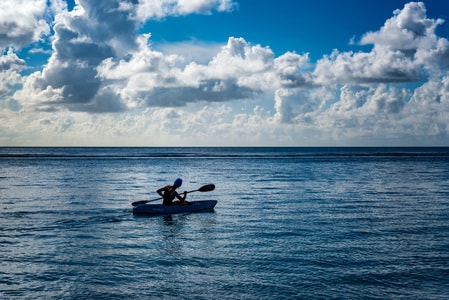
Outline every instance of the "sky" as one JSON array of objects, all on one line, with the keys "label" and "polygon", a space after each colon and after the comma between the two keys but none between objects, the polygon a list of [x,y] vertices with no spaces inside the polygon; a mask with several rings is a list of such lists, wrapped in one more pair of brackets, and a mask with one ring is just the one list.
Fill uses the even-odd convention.
[{"label": "sky", "polygon": [[433,0],[417,2],[394,0],[317,0],[311,1],[263,0],[0,0],[0,146],[449,146],[449,0]]}]

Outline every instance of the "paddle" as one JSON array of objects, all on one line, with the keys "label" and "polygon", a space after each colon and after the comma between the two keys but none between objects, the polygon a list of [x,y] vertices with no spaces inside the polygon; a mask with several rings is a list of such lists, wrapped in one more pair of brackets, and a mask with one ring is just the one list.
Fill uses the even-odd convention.
[{"label": "paddle", "polygon": [[[213,184],[207,184],[209,185],[205,185],[196,190],[188,191],[185,193],[190,193],[198,191],[201,192],[205,192],[212,191],[215,189],[215,185]],[[158,198],[150,200],[143,200],[132,202],[132,206],[136,206],[142,204],[155,201],[160,200],[163,198],[161,197]]]}]

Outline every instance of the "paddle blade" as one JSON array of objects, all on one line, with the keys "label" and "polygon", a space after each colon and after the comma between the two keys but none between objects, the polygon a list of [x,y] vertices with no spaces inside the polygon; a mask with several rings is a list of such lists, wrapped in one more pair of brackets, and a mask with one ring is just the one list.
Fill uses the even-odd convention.
[{"label": "paddle blade", "polygon": [[132,206],[136,206],[142,204],[144,204],[150,201],[144,200],[140,200],[142,201],[138,201],[132,202]]},{"label": "paddle blade", "polygon": [[213,191],[215,189],[215,185],[213,184],[207,184],[209,185],[205,185],[198,189],[198,191],[202,192],[206,192]]},{"label": "paddle blade", "polygon": [[150,200],[143,200],[132,202],[132,206],[136,206],[142,204],[146,204],[146,203],[155,201],[163,199],[164,198],[159,197],[161,198],[158,198]]}]

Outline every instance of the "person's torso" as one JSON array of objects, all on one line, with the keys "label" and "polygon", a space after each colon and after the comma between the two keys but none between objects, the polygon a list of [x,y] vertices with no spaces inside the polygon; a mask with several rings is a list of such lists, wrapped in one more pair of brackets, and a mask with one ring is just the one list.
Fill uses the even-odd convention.
[{"label": "person's torso", "polygon": [[169,186],[165,192],[164,191],[163,202],[165,204],[171,204],[172,202],[175,198],[176,193],[174,187],[170,186],[170,188]]}]

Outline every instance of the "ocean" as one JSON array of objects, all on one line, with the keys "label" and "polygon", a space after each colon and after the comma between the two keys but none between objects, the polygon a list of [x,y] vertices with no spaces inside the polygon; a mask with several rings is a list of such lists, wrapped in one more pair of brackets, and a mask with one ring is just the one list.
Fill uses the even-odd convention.
[{"label": "ocean", "polygon": [[[144,148],[0,148],[0,299],[449,299],[449,148]],[[215,191],[189,193],[186,200],[218,200],[214,211],[164,216],[133,216],[131,202],[158,198],[157,189],[174,181],[178,176],[185,181],[179,191],[194,190],[206,184],[215,184]]]}]

